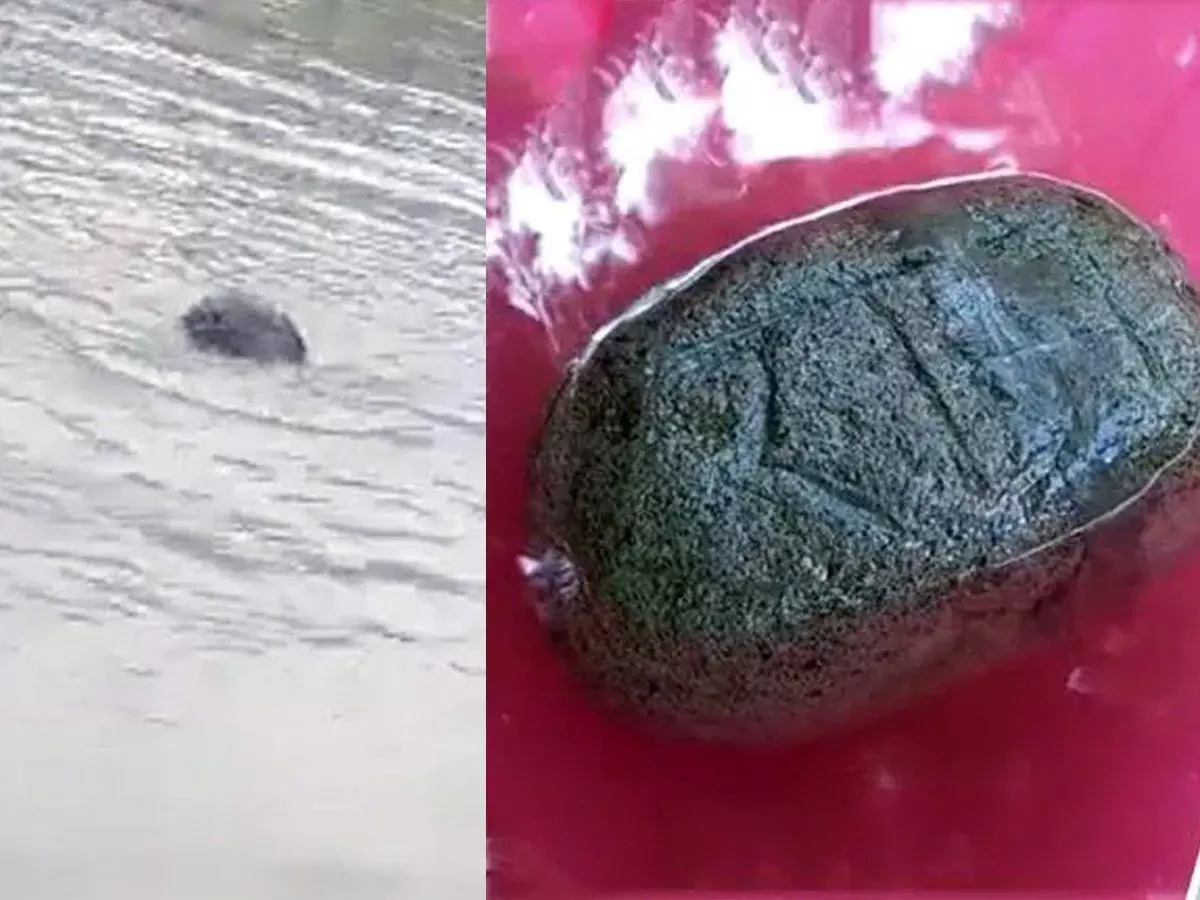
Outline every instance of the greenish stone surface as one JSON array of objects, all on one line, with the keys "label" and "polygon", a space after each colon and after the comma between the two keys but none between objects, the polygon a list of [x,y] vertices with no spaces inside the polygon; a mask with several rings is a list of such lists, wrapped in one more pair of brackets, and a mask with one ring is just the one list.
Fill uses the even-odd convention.
[{"label": "greenish stone surface", "polygon": [[1200,417],[1200,321],[1184,267],[1156,235],[1094,195],[1046,179],[1010,177],[891,194],[764,236],[615,324],[577,361],[554,399],[533,465],[532,528],[535,556],[560,573],[547,624],[585,678],[610,699],[697,734],[728,738],[790,735],[936,685],[1017,651],[1052,629],[1085,569],[1103,564],[1088,543],[1099,530],[1117,554],[1137,554],[1137,536],[1166,490],[1182,490]]}]

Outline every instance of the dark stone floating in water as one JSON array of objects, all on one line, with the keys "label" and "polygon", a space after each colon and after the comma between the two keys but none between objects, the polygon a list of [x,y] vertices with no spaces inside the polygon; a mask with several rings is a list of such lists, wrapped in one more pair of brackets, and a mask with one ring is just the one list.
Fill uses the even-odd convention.
[{"label": "dark stone floating in water", "polygon": [[264,363],[302,363],[306,360],[307,348],[302,336],[292,320],[283,312],[246,293],[239,291],[225,291],[209,295],[194,305],[182,317],[181,322],[191,345],[200,351]]},{"label": "dark stone floating in water", "polygon": [[596,338],[568,371],[550,405],[531,470],[530,553],[547,629],[581,677],[603,698],[664,728],[700,738],[738,742],[797,739],[896,707],[1015,659],[1043,644],[1122,622],[1146,584],[1200,539],[1200,309],[1187,267],[1156,233],[1099,194],[1042,176],[1002,176],[901,188],[758,234],[648,296]]}]

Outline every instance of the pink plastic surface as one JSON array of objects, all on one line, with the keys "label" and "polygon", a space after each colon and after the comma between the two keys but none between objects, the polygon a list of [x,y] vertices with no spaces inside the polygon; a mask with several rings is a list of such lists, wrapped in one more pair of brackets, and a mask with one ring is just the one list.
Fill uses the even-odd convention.
[{"label": "pink plastic surface", "polygon": [[[794,1],[737,4],[496,0],[489,7],[488,131],[488,816],[496,897],[707,897],[721,890],[903,892],[949,889],[1120,896],[1183,895],[1200,836],[1200,556],[1147,590],[1122,629],[1104,628],[964,684],[880,722],[796,747],[751,752],[656,739],[594,707],[547,644],[528,602],[519,566],[524,536],[525,464],[546,397],[571,349],[643,289],[759,226],[887,185],[1006,166],[1045,172],[1094,186],[1157,226],[1200,273],[1200,3],[1115,0],[1009,3]],[[820,60],[841,87],[814,89],[821,77],[801,72],[803,58]]]}]

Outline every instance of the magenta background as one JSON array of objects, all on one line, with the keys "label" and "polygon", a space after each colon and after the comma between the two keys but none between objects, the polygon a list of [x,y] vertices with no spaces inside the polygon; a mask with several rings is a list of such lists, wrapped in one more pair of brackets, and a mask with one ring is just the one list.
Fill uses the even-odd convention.
[{"label": "magenta background", "polygon": [[[499,863],[489,891],[500,897],[635,896],[636,890],[790,889],[872,891],[963,889],[1183,894],[1200,837],[1200,556],[1150,588],[1121,638],[1052,649],[876,724],[801,747],[759,752],[710,748],[649,738],[590,706],[551,652],[524,601],[515,559],[523,544],[524,461],[557,366],[541,328],[506,304],[503,273],[488,269],[488,830]],[[946,121],[1007,125],[1007,150],[1022,166],[1095,186],[1161,228],[1200,272],[1200,74],[1174,60],[1187,35],[1200,32],[1200,3],[1073,0],[1024,4],[1024,25],[986,46],[967,85],[930,90],[927,105]],[[855,154],[829,162],[793,161],[735,174],[682,165],[664,175],[665,191],[737,181],[741,193],[701,190],[650,231],[644,263],[605,274],[587,296],[561,298],[603,313],[622,305],[648,285],[761,224],[890,184],[978,170],[982,161],[936,140],[909,150]],[[489,3],[488,144],[518,150],[528,128],[596,61],[628,53],[631,39],[657,12],[654,2],[618,0],[578,7],[564,0],[496,0]],[[1068,672],[1084,663],[1092,673],[1092,695],[1066,690]],[[489,150],[488,191],[505,175],[504,157]],[[1038,103],[1013,103],[1032,83]]]}]

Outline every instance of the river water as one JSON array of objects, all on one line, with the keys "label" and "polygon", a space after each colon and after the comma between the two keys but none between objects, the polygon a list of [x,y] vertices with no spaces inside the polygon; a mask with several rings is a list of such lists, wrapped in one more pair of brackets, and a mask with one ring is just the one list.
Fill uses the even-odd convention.
[{"label": "river water", "polygon": [[[0,0],[0,686],[0,897],[234,900],[480,897],[484,879],[483,294],[483,0],[298,0],[273,4],[241,0]],[[308,337],[312,361],[304,370],[260,368],[196,354],[184,346],[176,318],[208,288],[243,285],[284,306]]]}]

